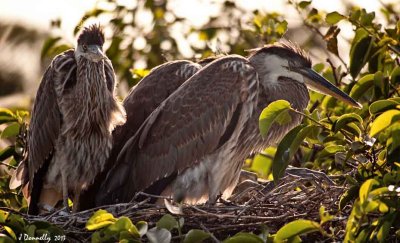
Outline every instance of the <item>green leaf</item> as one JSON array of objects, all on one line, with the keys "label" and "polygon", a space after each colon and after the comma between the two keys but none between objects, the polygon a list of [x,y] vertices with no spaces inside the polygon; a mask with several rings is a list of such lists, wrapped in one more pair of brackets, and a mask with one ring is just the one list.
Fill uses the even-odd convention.
[{"label": "green leaf", "polygon": [[330,146],[326,146],[323,151],[322,150],[320,155],[321,157],[330,155],[335,154],[339,152],[341,152],[346,151],[345,147],[341,145],[328,145]]},{"label": "green leaf", "polygon": [[130,71],[135,78],[141,79],[148,75],[150,72],[150,70],[148,69],[130,69]]},{"label": "green leaf", "polygon": [[380,88],[381,92],[384,93],[385,89],[386,83],[384,75],[381,71],[377,71],[374,75],[374,84],[375,86]]},{"label": "green leaf", "polygon": [[352,11],[350,15],[350,21],[351,21],[355,22],[359,20],[361,14],[361,10],[360,9],[356,9]]},{"label": "green leaf", "polygon": [[17,121],[17,118],[12,117],[8,116],[1,116],[0,114],[0,125],[6,123],[10,122],[14,122]]},{"label": "green leaf", "polygon": [[15,122],[13,123],[12,123],[3,130],[0,137],[3,138],[8,138],[17,136],[19,133],[20,128],[20,124],[19,124]]},{"label": "green leaf", "polygon": [[10,234],[14,233],[17,234],[24,231],[25,227],[26,227],[27,223],[24,218],[19,215],[18,215],[10,213],[6,215],[6,222],[1,224],[9,227],[11,231],[9,232]]},{"label": "green leaf", "polygon": [[334,219],[334,216],[329,214],[330,213],[326,211],[324,206],[321,206],[319,210],[319,214],[321,222],[320,223],[321,225]]},{"label": "green leaf", "polygon": [[272,167],[272,161],[271,157],[267,156],[264,154],[256,154],[251,164],[250,170],[257,173],[260,177],[265,178],[267,178],[270,173],[271,173]]},{"label": "green leaf", "polygon": [[356,33],[351,45],[350,54],[350,72],[353,78],[356,78],[361,70],[363,68],[367,61],[370,56],[371,46],[373,44],[372,37],[370,37],[368,32],[364,29],[359,27],[356,31]]},{"label": "green leaf", "polygon": [[171,233],[167,230],[168,229],[155,227],[147,231],[146,235],[150,243],[170,243],[171,241]]},{"label": "green leaf", "polygon": [[2,233],[0,233],[0,242],[5,243],[12,243],[16,242],[16,240]]},{"label": "green leaf", "polygon": [[290,158],[292,158],[294,156],[301,144],[307,136],[308,136],[316,129],[318,129],[318,127],[312,124],[305,127],[302,127],[300,131],[298,133],[290,146]]},{"label": "green leaf", "polygon": [[285,170],[287,167],[290,161],[290,155],[294,154],[291,149],[291,145],[293,144],[293,141],[295,141],[296,137],[304,126],[305,125],[300,125],[294,128],[286,134],[279,144],[273,161],[272,168],[274,180],[275,182],[279,180],[284,174]]},{"label": "green leaf", "polygon": [[282,242],[295,236],[299,236],[305,234],[321,230],[320,224],[316,222],[308,220],[299,219],[291,222],[285,225],[277,231],[274,241],[275,242]]},{"label": "green leaf", "polygon": [[376,211],[379,207],[379,202],[375,200],[367,200],[369,201],[365,201],[364,204],[363,204],[361,209],[363,213],[371,213]]},{"label": "green leaf", "polygon": [[374,102],[370,105],[369,110],[370,114],[373,115],[392,109],[396,108],[400,103],[395,101],[396,100],[379,100]]},{"label": "green leaf", "polygon": [[96,211],[89,219],[86,224],[86,229],[90,231],[99,229],[114,223],[116,220],[114,216],[106,211],[107,210],[100,210]]},{"label": "green leaf", "polygon": [[390,76],[390,80],[393,85],[399,84],[400,82],[400,67],[398,66],[396,66],[393,70]]},{"label": "green leaf", "polygon": [[271,102],[262,112],[259,119],[259,127],[262,137],[266,137],[272,125],[276,122],[281,125],[285,124],[291,121],[291,120],[290,116],[288,112],[291,107],[289,102],[285,100],[276,100],[278,101]]},{"label": "green leaf", "polygon": [[385,242],[386,239],[389,234],[391,228],[393,223],[396,218],[396,214],[389,214],[380,218],[380,226],[376,236],[379,242]]},{"label": "green leaf", "polygon": [[356,198],[358,197],[359,189],[360,187],[357,185],[353,185],[350,189],[345,192],[340,198],[339,205],[339,210],[343,210],[343,209],[348,203],[352,201]]},{"label": "green leaf", "polygon": [[182,242],[187,243],[200,243],[209,238],[210,236],[210,234],[202,230],[196,229],[191,229],[186,235],[184,241]]},{"label": "green leaf", "polygon": [[10,118],[14,117],[14,115],[12,111],[8,109],[4,108],[0,108],[0,117],[12,117]]},{"label": "green leaf", "polygon": [[41,59],[42,59],[47,56],[50,56],[50,51],[61,38],[62,37],[55,37],[53,38],[48,38],[43,45],[41,52]]},{"label": "green leaf", "polygon": [[361,129],[358,127],[361,125],[356,125],[356,123],[349,123],[345,125],[344,126],[342,129],[357,137],[361,136]]},{"label": "green leaf", "polygon": [[362,204],[367,200],[368,196],[368,195],[372,189],[374,185],[379,185],[379,182],[377,180],[373,179],[369,179],[363,183],[360,188],[359,195],[361,205]]},{"label": "green leaf", "polygon": [[350,96],[354,99],[357,100],[365,94],[369,89],[373,87],[374,83],[374,74],[369,74],[364,76],[360,79],[358,81],[353,87],[350,92]]},{"label": "green leaf", "polygon": [[310,5],[311,3],[311,1],[302,1],[297,5],[302,9],[303,9]]},{"label": "green leaf", "polygon": [[162,228],[167,229],[169,231],[174,228],[178,228],[178,222],[174,217],[169,214],[165,214],[156,224],[157,227],[161,229]]},{"label": "green leaf", "polygon": [[144,221],[140,221],[136,223],[136,228],[137,228],[139,233],[141,237],[145,235],[146,234],[148,230],[148,226],[147,222]]},{"label": "green leaf", "polygon": [[3,224],[7,221],[6,220],[10,214],[10,213],[3,210],[0,210],[0,223]]},{"label": "green leaf", "polygon": [[287,30],[288,22],[285,20],[281,21],[283,22],[277,23],[277,24],[275,28],[276,33],[280,34],[278,35],[283,35],[285,34]]},{"label": "green leaf", "polygon": [[118,234],[123,232],[124,231],[130,232],[128,233],[136,238],[140,238],[140,234],[137,228],[136,227],[128,217],[123,216],[119,218],[118,219],[118,220],[107,228],[105,232],[106,232],[111,235],[114,234]]},{"label": "green leaf", "polygon": [[8,158],[12,156],[13,154],[14,156],[15,147],[13,146],[8,146],[8,147],[4,149],[1,151],[0,152],[0,161],[3,161]]},{"label": "green leaf", "polygon": [[366,26],[368,26],[372,24],[372,22],[375,17],[375,12],[366,13],[365,11],[365,13],[361,15],[361,20],[360,18],[361,25]]},{"label": "green leaf", "polygon": [[371,125],[370,134],[371,137],[376,135],[380,132],[388,127],[395,122],[399,120],[400,120],[400,110],[388,110],[383,113],[376,118]]},{"label": "green leaf", "polygon": [[263,243],[263,241],[261,238],[254,234],[250,233],[238,233],[233,236],[223,241],[225,243],[240,243],[244,242],[249,243]]},{"label": "green leaf", "polygon": [[340,21],[346,18],[342,15],[335,11],[334,12],[328,13],[326,17],[326,22],[331,25],[335,25],[336,24]]},{"label": "green leaf", "polygon": [[358,115],[354,113],[349,113],[341,116],[335,121],[332,127],[332,129],[335,133],[337,132],[349,123],[353,122],[357,122],[360,124],[364,123],[363,122],[363,119]]},{"label": "green leaf", "polygon": [[[362,230],[361,231],[358,235],[357,238],[352,242],[367,242],[368,237],[370,233],[367,231],[370,229],[366,228]],[[346,241],[346,239],[345,238],[344,242],[348,242],[350,241]]]}]

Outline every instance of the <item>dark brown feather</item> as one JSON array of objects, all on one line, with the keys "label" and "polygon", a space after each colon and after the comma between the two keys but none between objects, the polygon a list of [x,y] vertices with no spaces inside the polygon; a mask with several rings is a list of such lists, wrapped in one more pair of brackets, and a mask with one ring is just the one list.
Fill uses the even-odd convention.
[{"label": "dark brown feather", "polygon": [[89,45],[94,45],[103,46],[104,42],[104,34],[100,26],[95,24],[92,25],[88,27],[84,27],[83,31],[81,33],[78,38],[78,45],[84,45],[82,44]]},{"label": "dark brown feather", "polygon": [[[187,81],[155,110],[146,121],[138,133],[126,143],[115,165],[108,175],[107,180],[103,183],[101,188],[102,192],[98,199],[98,204],[131,200],[136,192],[146,189],[159,179],[165,178],[175,173],[180,173],[187,168],[192,166],[202,159],[202,157],[213,152],[220,146],[219,142],[228,127],[237,107],[248,97],[243,96],[248,81],[256,76],[255,72],[246,59],[236,56],[230,56],[218,60],[207,66],[197,73]],[[228,65],[237,63],[248,68],[247,69],[233,68]]]},{"label": "dark brown feather", "polygon": [[72,49],[57,56],[52,62],[46,71],[43,77],[37,93],[34,107],[31,116],[32,117],[29,128],[28,145],[28,165],[29,171],[30,191],[32,187],[32,183],[35,173],[43,164],[53,151],[57,139],[59,134],[62,120],[61,114],[59,109],[55,87],[55,75],[64,74],[68,72],[71,66],[75,65],[74,53]]},{"label": "dark brown feather", "polygon": [[[59,135],[62,119],[58,104],[55,86],[55,75],[65,74],[70,70],[76,69],[76,67],[73,50],[69,50],[55,57],[43,76],[41,83],[38,90],[37,95],[31,117],[28,139],[28,159],[24,163],[24,170],[28,171],[27,176],[22,182],[23,188],[28,182],[28,192],[30,199],[29,209],[28,214],[39,214],[38,204],[43,185],[43,182],[53,155],[55,143]],[[73,85],[73,79],[67,78],[65,81],[65,86],[69,86]]]},{"label": "dark brown feather", "polygon": [[[24,170],[28,170],[28,178],[23,181],[23,185],[29,182],[29,195],[31,199],[29,207],[29,213],[34,214],[39,213],[37,204],[41,194],[44,183],[52,165],[51,163],[55,152],[55,146],[61,141],[58,141],[61,131],[62,125],[65,121],[60,108],[60,103],[63,97],[69,96],[70,92],[74,92],[74,89],[77,84],[77,74],[78,70],[74,50],[68,50],[54,58],[51,64],[46,71],[40,84],[32,113],[29,131],[28,144],[28,159],[24,166]],[[103,61],[107,88],[113,96],[115,84],[115,77],[111,61],[107,59]],[[92,128],[97,128],[95,123]]]}]

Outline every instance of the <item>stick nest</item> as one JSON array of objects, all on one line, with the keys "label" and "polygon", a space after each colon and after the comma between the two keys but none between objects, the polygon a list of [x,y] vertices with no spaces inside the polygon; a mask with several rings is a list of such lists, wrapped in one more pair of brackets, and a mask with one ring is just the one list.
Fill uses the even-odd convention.
[{"label": "stick nest", "polygon": [[[285,224],[297,219],[306,219],[320,222],[319,211],[320,207],[324,206],[326,211],[335,216],[335,219],[323,225],[326,230],[334,235],[337,240],[343,239],[346,222],[351,209],[347,207],[339,213],[338,208],[339,200],[346,188],[334,185],[328,185],[324,182],[308,179],[304,179],[289,175],[285,177],[275,186],[270,182],[258,183],[251,187],[237,189],[229,201],[220,200],[216,205],[183,205],[183,215],[173,215],[177,218],[184,217],[184,225],[181,233],[185,233],[192,229],[200,229],[212,233],[216,239],[223,240],[239,232],[252,232],[256,234],[260,233],[262,229],[267,229],[270,233],[274,233]],[[127,216],[135,223],[139,221],[147,221],[150,230],[164,214],[172,214],[166,206],[150,204],[146,201],[118,204],[87,210],[63,217],[58,213],[41,216],[22,215],[30,222],[35,221],[47,221],[63,229],[69,242],[85,242],[90,241],[90,237],[93,232],[85,229],[86,221],[99,209],[105,209],[116,217]],[[319,233],[312,233],[302,239],[307,241],[324,240],[324,236]],[[177,230],[172,230],[173,241],[180,241]]]}]

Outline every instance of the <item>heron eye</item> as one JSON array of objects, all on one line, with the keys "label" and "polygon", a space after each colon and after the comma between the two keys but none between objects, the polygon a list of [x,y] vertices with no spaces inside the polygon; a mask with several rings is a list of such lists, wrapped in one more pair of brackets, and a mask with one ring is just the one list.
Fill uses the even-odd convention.
[{"label": "heron eye", "polygon": [[82,45],[83,51],[86,52],[87,50],[87,46],[86,45]]}]

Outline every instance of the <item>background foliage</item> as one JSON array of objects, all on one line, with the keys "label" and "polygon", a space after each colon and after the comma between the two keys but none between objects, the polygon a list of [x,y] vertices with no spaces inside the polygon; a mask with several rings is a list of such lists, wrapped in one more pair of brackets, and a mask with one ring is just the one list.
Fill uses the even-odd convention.
[{"label": "background foliage", "polygon": [[[329,239],[361,242],[374,241],[384,242],[400,238],[400,90],[400,21],[394,5],[382,5],[381,11],[385,19],[377,20],[374,13],[350,5],[344,13],[335,12],[327,13],[315,9],[309,1],[293,2],[289,1],[288,6],[296,9],[303,20],[303,24],[309,36],[302,46],[306,49],[311,46],[323,51],[328,58],[314,65],[314,69],[349,94],[363,105],[363,109],[355,109],[341,103],[332,98],[311,92],[311,100],[307,111],[296,111],[282,101],[271,104],[260,118],[260,133],[265,133],[272,122],[278,122],[274,118],[288,112],[301,112],[305,118],[301,124],[286,135],[276,147],[269,148],[246,161],[245,169],[257,172],[261,178],[279,180],[288,165],[320,170],[332,176],[337,184],[345,185],[347,189],[339,201],[338,210],[351,207],[351,213],[348,217],[344,239],[336,239],[334,229],[323,227],[325,223],[335,219],[335,215],[330,215],[331,209],[320,208],[320,221],[302,219],[291,222],[276,232],[261,231],[259,235],[243,232],[229,238],[226,242],[263,242],[298,241],[300,236],[316,232]],[[173,30],[178,25],[187,26],[181,32],[184,38],[197,37],[197,41],[190,44],[194,60],[222,53],[246,55],[246,50],[277,41],[283,36],[294,41],[298,30],[287,30],[287,22],[281,13],[246,12],[231,1],[222,2],[219,16],[210,16],[208,23],[200,27],[190,26],[186,19],[178,16],[167,7],[167,1],[141,1],[134,7],[128,8],[111,1],[99,0],[97,7],[83,17],[81,25],[94,18],[106,17],[110,23],[105,27],[111,39],[106,51],[107,55],[112,61],[120,81],[132,86],[153,67],[166,61],[184,58]],[[127,217],[116,218],[106,211],[97,211],[87,223],[86,229],[93,232],[92,241],[123,239],[134,242],[143,239],[171,239],[171,231],[176,230],[183,242],[199,242],[212,236],[209,232],[198,229],[182,232],[183,219],[166,214],[153,228],[148,229],[147,222],[133,222]],[[1,139],[7,140],[10,145],[0,152],[0,160],[3,165],[0,178],[1,196],[0,206],[22,212],[26,212],[26,205],[18,190],[7,189],[10,178],[8,171],[13,170],[24,155],[27,112],[7,109],[0,109]],[[0,223],[3,227],[0,237],[11,242],[17,239],[17,234],[39,235],[44,232],[57,233],[63,230],[54,226],[29,222],[16,214],[0,210]],[[61,37],[52,36],[43,44],[42,58],[45,62],[61,51],[71,48]],[[352,25],[355,37],[349,40],[350,50],[345,54],[340,48],[342,39],[337,39],[343,23]],[[151,15],[151,29],[141,25],[136,16],[143,12]],[[141,48],[136,48],[135,41],[140,38],[146,42]],[[60,21],[53,21],[53,29],[60,26]],[[76,27],[75,34],[79,31],[80,26]]]}]

